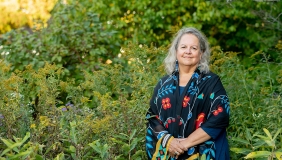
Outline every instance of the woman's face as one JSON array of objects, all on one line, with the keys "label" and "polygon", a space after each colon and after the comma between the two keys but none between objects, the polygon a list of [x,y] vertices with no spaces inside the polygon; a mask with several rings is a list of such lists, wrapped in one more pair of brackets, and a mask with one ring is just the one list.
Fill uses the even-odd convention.
[{"label": "woman's face", "polygon": [[200,62],[201,56],[200,48],[198,39],[195,35],[191,34],[185,34],[181,37],[177,50],[177,58],[179,65],[179,66],[192,67],[197,67],[198,63]]}]

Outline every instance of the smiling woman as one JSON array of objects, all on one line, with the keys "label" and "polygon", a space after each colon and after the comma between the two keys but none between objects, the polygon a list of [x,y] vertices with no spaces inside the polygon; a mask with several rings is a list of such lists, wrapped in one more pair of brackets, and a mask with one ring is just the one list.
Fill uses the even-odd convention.
[{"label": "smiling woman", "polygon": [[185,159],[192,160],[200,158],[210,160],[230,160],[228,144],[226,137],[226,128],[229,124],[229,103],[227,95],[219,77],[215,74],[209,71],[208,61],[210,53],[208,43],[205,37],[201,32],[194,28],[183,28],[177,34],[173,41],[168,54],[164,62],[168,75],[162,78],[155,87],[153,95],[150,102],[150,107],[146,116],[147,120],[146,151],[148,159],[159,160],[164,160]]},{"label": "smiling woman", "polygon": [[199,42],[197,37],[192,34],[186,34],[181,37],[178,49],[177,50],[177,59],[179,63],[179,67],[190,66],[191,69],[196,68],[201,56],[201,53],[199,49]]}]

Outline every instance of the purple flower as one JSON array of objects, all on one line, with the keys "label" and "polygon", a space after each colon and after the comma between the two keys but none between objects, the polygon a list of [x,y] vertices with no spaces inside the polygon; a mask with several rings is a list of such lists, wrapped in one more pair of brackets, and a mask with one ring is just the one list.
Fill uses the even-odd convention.
[{"label": "purple flower", "polygon": [[68,107],[75,107],[73,106],[75,105],[70,102],[68,102],[68,104],[67,102],[65,106]]},{"label": "purple flower", "polygon": [[67,111],[67,109],[68,108],[64,107],[63,106],[62,111]]}]

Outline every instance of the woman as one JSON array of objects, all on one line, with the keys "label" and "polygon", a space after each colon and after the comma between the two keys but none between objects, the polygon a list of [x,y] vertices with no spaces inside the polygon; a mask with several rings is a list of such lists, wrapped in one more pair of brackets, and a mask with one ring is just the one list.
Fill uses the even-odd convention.
[{"label": "woman", "polygon": [[191,27],[181,29],[177,34],[172,43],[167,56],[164,61],[168,75],[162,78],[155,87],[154,91],[146,117],[148,121],[147,127],[146,144],[146,152],[149,159],[155,160],[180,159],[191,160],[198,159],[229,160],[229,152],[228,143],[226,137],[226,128],[229,123],[229,102],[224,88],[218,76],[210,71],[208,64],[210,52],[208,43],[204,35],[196,29]]}]

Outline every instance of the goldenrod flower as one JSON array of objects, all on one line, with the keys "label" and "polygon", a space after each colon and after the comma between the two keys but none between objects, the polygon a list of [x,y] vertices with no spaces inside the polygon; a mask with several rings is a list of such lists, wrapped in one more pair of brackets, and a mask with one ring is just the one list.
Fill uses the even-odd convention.
[{"label": "goldenrod flower", "polygon": [[31,130],[32,129],[36,128],[36,125],[34,123],[30,125]]}]

